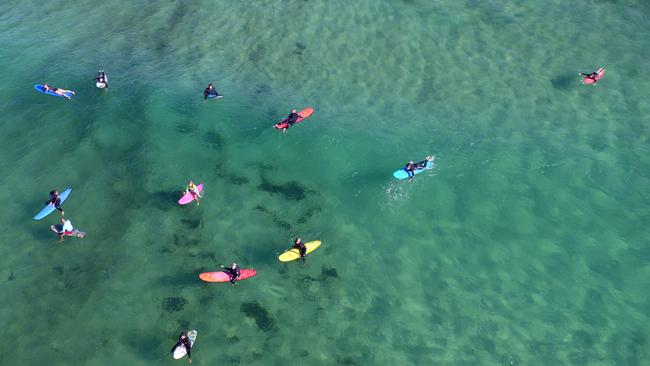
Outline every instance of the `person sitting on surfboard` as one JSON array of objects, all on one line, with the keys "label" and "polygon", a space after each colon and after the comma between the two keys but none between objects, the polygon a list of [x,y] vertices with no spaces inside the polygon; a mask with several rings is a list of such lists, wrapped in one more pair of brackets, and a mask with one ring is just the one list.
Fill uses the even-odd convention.
[{"label": "person sitting on surfboard", "polygon": [[303,261],[304,262],[305,261],[305,257],[307,250],[307,249],[304,243],[301,238],[296,238],[294,242],[293,248],[297,249],[299,251],[300,257]]},{"label": "person sitting on surfboard", "polygon": [[105,72],[103,71],[105,70],[100,70],[99,69],[98,74],[93,80],[94,81],[97,83],[99,83],[104,84],[104,88],[108,89],[108,84]]},{"label": "person sitting on surfboard", "polygon": [[599,79],[599,75],[598,71],[595,71],[589,74],[581,72],[579,74],[580,76],[584,76],[586,78],[593,80],[593,84],[595,84],[597,83]]},{"label": "person sitting on surfboard", "polygon": [[241,275],[241,271],[240,269],[235,262],[233,262],[230,268],[226,267],[222,265],[220,266],[224,269],[222,270],[231,277],[230,282],[234,285],[236,281]]},{"label": "person sitting on surfboard", "polygon": [[182,331],[180,335],[179,334],[179,339],[178,341],[171,350],[171,353],[173,353],[177,347],[181,346],[181,345],[185,347],[189,361],[189,363],[192,363],[191,356],[191,343],[186,331]]},{"label": "person sitting on surfboard", "polygon": [[282,128],[283,132],[286,132],[288,128],[289,128],[299,120],[302,117],[298,114],[296,109],[293,109],[287,118],[284,119],[277,124],[275,125],[277,126],[285,124],[285,127]]},{"label": "person sitting on surfboard", "polygon": [[59,192],[56,190],[54,190],[50,192],[50,196],[49,200],[45,202],[45,205],[53,205],[57,210],[61,211],[62,217],[64,214],[64,212],[60,206],[61,202],[61,200],[59,196]]},{"label": "person sitting on surfboard", "polygon": [[54,88],[50,86],[47,84],[43,84],[44,89],[44,93],[45,92],[51,91],[58,95],[63,96],[69,99],[71,99],[72,98],[65,93],[69,93],[75,95],[75,92],[71,90],[62,89],[58,88]]},{"label": "person sitting on surfboard", "polygon": [[199,198],[202,198],[199,191],[197,187],[191,179],[188,183],[185,193],[186,195],[188,192],[192,194],[197,203],[197,207],[200,203],[199,202]]},{"label": "person sitting on surfboard", "polygon": [[64,236],[72,234],[75,229],[74,228],[70,220],[66,220],[63,218],[61,218],[62,225],[55,225],[52,227],[60,238],[60,241],[63,242],[64,240]]},{"label": "person sitting on surfboard", "polygon": [[213,98],[214,98],[220,95],[219,94],[212,84],[210,82],[204,91],[204,99],[206,99],[211,96]]}]

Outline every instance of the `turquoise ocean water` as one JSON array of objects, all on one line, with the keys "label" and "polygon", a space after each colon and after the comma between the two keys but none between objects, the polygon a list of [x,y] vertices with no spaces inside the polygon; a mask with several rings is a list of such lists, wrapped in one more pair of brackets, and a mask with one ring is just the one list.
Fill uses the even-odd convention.
[{"label": "turquoise ocean water", "polygon": [[[329,0],[263,1],[0,1],[0,183],[0,223],[0,324],[2,328],[1,365],[184,365],[166,354],[182,328],[199,330],[193,355],[196,365],[650,365],[650,191],[650,5],[647,1]],[[66,216],[88,236],[59,243],[48,227],[60,218],[56,213],[39,222],[31,220],[51,189],[74,188],[65,206]],[[258,276],[234,286],[199,282],[197,275],[232,261],[258,270]],[[304,263],[278,263],[277,256],[294,236],[324,242]],[[433,153],[440,158],[435,169],[409,182],[395,181],[390,174],[408,161]],[[310,119],[283,134],[270,128],[292,109],[309,106],[317,110]],[[207,185],[202,205],[181,207],[175,203],[189,178]],[[32,85],[44,82],[78,91],[72,101],[35,93]],[[583,86],[576,73],[607,66],[607,76],[595,86]],[[109,91],[97,90],[90,80],[103,67],[111,80]],[[204,102],[202,90],[211,81],[226,98]]]}]

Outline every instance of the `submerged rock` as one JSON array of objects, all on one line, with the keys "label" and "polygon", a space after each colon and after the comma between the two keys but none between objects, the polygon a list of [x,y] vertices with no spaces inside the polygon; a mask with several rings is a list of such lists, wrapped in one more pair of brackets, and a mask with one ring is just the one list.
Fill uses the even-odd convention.
[{"label": "submerged rock", "polygon": [[258,188],[263,191],[280,194],[287,200],[297,200],[295,201],[303,200],[306,196],[306,189],[295,181],[291,181],[280,185],[271,183],[263,174],[261,178],[262,181]]},{"label": "submerged rock", "polygon": [[246,315],[246,316],[254,319],[259,329],[265,332],[271,331],[274,327],[274,319],[270,315],[267,310],[254,301],[249,303],[243,303],[241,306],[240,311]]},{"label": "submerged rock", "polygon": [[174,312],[183,310],[185,305],[188,303],[186,299],[182,297],[168,297],[164,299],[162,305],[164,310],[170,312]]}]

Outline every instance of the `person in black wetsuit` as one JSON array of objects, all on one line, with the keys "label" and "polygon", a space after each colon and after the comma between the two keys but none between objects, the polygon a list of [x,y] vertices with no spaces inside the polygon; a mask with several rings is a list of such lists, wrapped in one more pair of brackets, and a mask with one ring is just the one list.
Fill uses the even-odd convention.
[{"label": "person in black wetsuit", "polygon": [[304,262],[305,261],[305,257],[307,250],[307,249],[304,243],[301,238],[296,238],[294,242],[293,248],[297,249],[299,251],[300,257],[303,261]]},{"label": "person in black wetsuit", "polygon": [[286,118],[282,121],[286,123],[290,126],[289,127],[296,123],[299,118],[301,118],[301,117],[297,112],[295,109],[293,109],[287,118]]},{"label": "person in black wetsuit", "polygon": [[232,267],[226,267],[222,265],[220,266],[222,267],[224,272],[231,276],[230,282],[234,285],[241,275],[241,271],[240,269],[234,261],[231,266]]},{"label": "person in black wetsuit", "polygon": [[417,165],[412,161],[410,161],[405,165],[404,169],[407,173],[409,177],[409,181],[413,178],[417,169]]},{"label": "person in black wetsuit", "polygon": [[434,161],[435,157],[432,155],[433,156],[428,156],[423,160],[417,163],[410,161],[405,165],[404,169],[407,173],[409,176],[409,181],[412,180],[415,174],[416,170],[424,169],[426,168],[428,163]]},{"label": "person in black wetsuit", "polygon": [[599,77],[598,71],[595,71],[589,74],[581,72],[579,74],[580,76],[584,76],[586,78],[592,79],[594,84],[598,82],[598,75]]},{"label": "person in black wetsuit", "polygon": [[204,99],[208,99],[209,96],[213,96],[213,98],[219,96],[219,94],[212,84],[210,82],[204,91]]},{"label": "person in black wetsuit", "polygon": [[105,73],[104,70],[99,70],[98,73],[98,75],[92,80],[98,83],[102,83],[104,84],[106,89],[107,89],[109,85],[108,84],[107,78]]},{"label": "person in black wetsuit", "polygon": [[54,205],[55,209],[60,210],[63,217],[64,213],[64,212],[60,206],[61,202],[61,200],[59,196],[59,192],[56,190],[54,190],[50,192],[50,196],[49,200],[44,204],[49,205]]},{"label": "person in black wetsuit", "polygon": [[191,356],[191,342],[188,336],[186,331],[184,331],[179,335],[179,339],[177,343],[172,347],[171,352],[173,354],[176,348],[180,346],[184,346],[188,355],[189,363],[192,363]]}]

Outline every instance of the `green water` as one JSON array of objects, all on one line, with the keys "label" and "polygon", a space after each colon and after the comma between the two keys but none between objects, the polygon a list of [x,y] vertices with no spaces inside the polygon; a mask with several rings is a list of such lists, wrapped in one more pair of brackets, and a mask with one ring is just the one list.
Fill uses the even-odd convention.
[{"label": "green water", "polygon": [[[196,365],[650,365],[650,228],[650,130],[650,5],[646,1],[320,0],[259,1],[0,2],[0,201],[5,204],[0,214],[0,320],[5,341],[0,344],[0,365],[177,365],[166,354],[182,328],[199,330],[193,355]],[[51,189],[75,189],[64,207],[68,218],[89,236],[59,243],[48,227],[59,219],[56,213],[39,222],[31,220]],[[258,276],[234,286],[201,283],[196,275],[232,261],[258,270]],[[324,243],[305,263],[278,263],[277,256],[295,235]],[[409,182],[395,181],[390,174],[410,159],[420,159],[431,152],[439,157],[437,168]],[[270,128],[292,108],[314,106],[316,114],[284,135]],[[175,202],[189,177],[207,186],[201,206],[179,207]],[[72,101],[35,93],[32,85],[44,82],[78,91]],[[595,86],[583,86],[576,74],[606,65],[607,76]],[[100,91],[89,80],[103,67],[111,78],[110,90]],[[201,90],[211,81],[226,98],[204,102]]]}]

